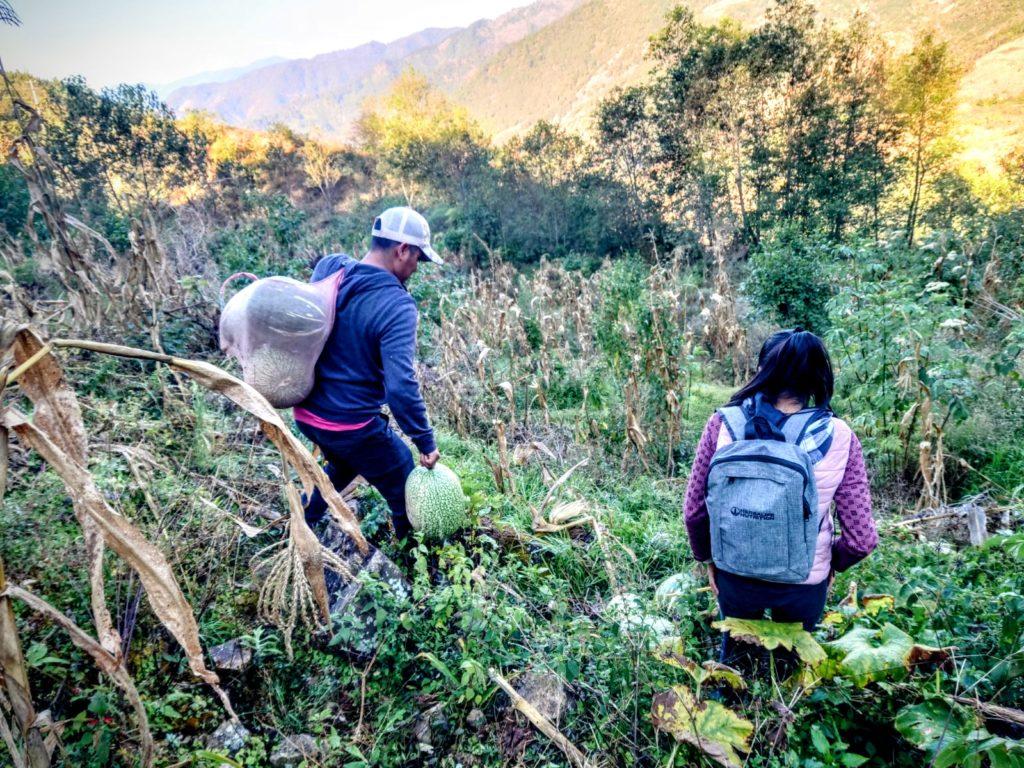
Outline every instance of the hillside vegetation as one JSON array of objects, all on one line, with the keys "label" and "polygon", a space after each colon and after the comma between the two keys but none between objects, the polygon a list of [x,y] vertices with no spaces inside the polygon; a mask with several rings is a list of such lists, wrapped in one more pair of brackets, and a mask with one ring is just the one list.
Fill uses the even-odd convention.
[{"label": "hillside vegetation", "polygon": [[[140,86],[93,91],[82,81],[5,74],[0,116],[0,450],[0,735],[3,765],[73,768],[523,766],[1020,768],[1024,754],[1024,147],[1007,151],[984,184],[956,161],[957,56],[937,35],[920,34],[898,54],[868,24],[834,25],[804,2],[772,4],[758,29],[673,9],[648,45],[654,71],[599,101],[588,136],[542,120],[502,143],[428,80],[409,71],[358,120],[358,143],[330,144],[283,126],[256,132],[195,114],[180,119]],[[298,494],[329,483],[290,420],[244,386],[217,347],[221,281],[239,271],[305,278],[324,253],[365,254],[373,215],[393,204],[415,204],[429,217],[446,267],[424,264],[408,285],[420,308],[419,372],[444,463],[460,476],[472,524],[444,540],[395,544],[384,500],[362,483],[329,494],[336,521],[310,529]],[[754,370],[759,345],[774,329],[801,325],[823,336],[836,372],[836,410],[863,442],[881,540],[877,552],[836,578],[822,623],[813,633],[780,623],[720,623],[704,567],[693,560],[681,512],[688,473],[705,421]],[[767,654],[758,669],[739,672],[716,663],[724,629]]]}]

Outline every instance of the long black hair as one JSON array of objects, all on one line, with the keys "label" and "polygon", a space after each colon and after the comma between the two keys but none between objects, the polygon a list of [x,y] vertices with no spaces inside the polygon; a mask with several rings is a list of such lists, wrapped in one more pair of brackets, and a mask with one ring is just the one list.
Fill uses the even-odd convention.
[{"label": "long black hair", "polygon": [[834,390],[834,377],[830,358],[823,342],[818,336],[801,328],[776,332],[763,343],[758,358],[758,369],[753,378],[733,395],[727,405],[738,405],[760,391],[769,403],[775,403],[782,395],[798,399],[805,408],[813,401],[815,408],[830,408]]}]

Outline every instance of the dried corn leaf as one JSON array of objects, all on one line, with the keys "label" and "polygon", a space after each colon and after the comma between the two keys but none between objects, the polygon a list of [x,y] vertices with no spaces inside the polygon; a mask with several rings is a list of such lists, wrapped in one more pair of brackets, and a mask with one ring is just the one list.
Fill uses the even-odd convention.
[{"label": "dried corn leaf", "polygon": [[[12,350],[16,364],[25,365],[35,360],[17,379],[21,391],[34,403],[33,422],[41,430],[46,433],[69,459],[82,467],[87,466],[87,438],[77,397],[66,381],[60,364],[52,353],[39,354],[47,347],[31,329],[23,328],[18,330],[13,343]],[[72,495],[76,517],[82,527],[89,563],[91,608],[100,642],[107,651],[116,656],[123,644],[106,605],[103,578],[104,543],[101,532],[88,513],[81,509],[76,497]]]},{"label": "dried corn leaf", "polygon": [[0,424],[0,503],[2,503],[5,495],[7,478],[9,455],[9,439],[8,430]]},{"label": "dried corn leaf", "polygon": [[[19,378],[18,383],[22,391],[34,404],[33,420],[36,425],[50,435],[64,453],[80,464],[85,464],[87,452],[87,439],[77,398],[66,382],[61,366],[52,354],[45,354]],[[14,340],[12,350],[16,365],[22,365],[44,349],[44,344],[32,330],[25,328],[19,330]]]},{"label": "dried corn leaf", "polygon": [[189,375],[207,389],[221,394],[260,420],[263,431],[279,450],[288,464],[294,467],[303,485],[309,484],[319,489],[332,515],[342,529],[353,541],[361,553],[368,554],[369,546],[359,527],[358,520],[320,467],[298,439],[294,436],[276,411],[263,396],[247,384],[212,364],[183,359],[126,346],[78,340],[54,339],[53,346],[81,348],[106,354],[163,362]]},{"label": "dried corn leaf", "polygon": [[[86,469],[74,461],[43,432],[16,409],[10,408],[3,413],[3,423],[43,457],[62,479],[75,501],[76,509],[85,513],[95,522],[107,544],[136,571],[145,589],[150,604],[160,620],[184,649],[192,672],[215,689],[232,718],[234,714],[226,695],[219,687],[219,677],[205,666],[196,620],[163,553],[148,541],[132,523],[111,508]],[[116,660],[116,655],[104,650],[107,655]]]},{"label": "dried corn leaf", "polygon": [[567,481],[576,470],[584,466],[588,463],[588,459],[585,458],[574,465],[567,470],[556,480],[550,484],[548,491],[541,505],[541,510],[546,509],[552,500],[555,493],[559,487]]},{"label": "dried corn leaf", "polygon": [[[173,367],[187,373],[205,387],[221,394],[259,419],[264,432],[282,454],[286,465],[294,467],[303,485],[312,485],[318,488],[339,525],[365,555],[369,550],[369,546],[362,534],[357,519],[321,468],[287,427],[275,409],[252,387],[215,366],[204,362],[185,360],[115,345],[99,345],[89,342],[74,342],[99,351],[114,354],[143,353],[142,356],[163,360]],[[287,476],[283,481],[293,510],[290,526],[290,539],[302,564],[302,568],[323,623],[329,626],[330,618],[323,565],[323,548],[305,521],[297,493]],[[71,344],[55,340],[55,344]]]},{"label": "dried corn leaf", "polygon": [[13,768],[25,768],[25,763],[20,750],[17,745],[4,713],[6,709],[6,703],[2,695],[0,695],[0,736],[6,745],[12,761]]},{"label": "dried corn leaf", "polygon": [[140,745],[140,763],[145,768],[153,764],[153,742],[144,705],[131,677],[123,665],[123,661],[115,658],[102,647],[99,642],[90,636],[69,618],[41,598],[22,588],[13,585],[7,587],[2,594],[8,598],[19,599],[31,609],[56,623],[66,631],[73,644],[91,656],[101,671],[107,674],[123,692],[134,710],[139,727]]},{"label": "dried corn leaf", "polygon": [[590,506],[586,500],[573,500],[575,501],[565,502],[554,506],[548,516],[550,522],[557,525],[563,524],[585,515],[589,512]]}]

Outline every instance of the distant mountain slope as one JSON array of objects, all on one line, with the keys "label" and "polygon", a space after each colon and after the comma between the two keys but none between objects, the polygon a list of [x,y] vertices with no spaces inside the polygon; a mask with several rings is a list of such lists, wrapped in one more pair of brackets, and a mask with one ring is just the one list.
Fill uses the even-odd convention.
[{"label": "distant mountain slope", "polygon": [[456,99],[464,104],[491,129],[498,132],[520,130],[542,117],[576,125],[591,112],[596,102],[616,85],[640,79],[650,68],[643,60],[648,37],[664,25],[665,16],[678,0],[591,0],[567,16],[497,54],[455,93]]},{"label": "distant mountain slope", "polygon": [[[613,87],[639,81],[651,67],[645,59],[647,38],[664,26],[665,14],[676,4],[688,5],[702,21],[713,22],[728,16],[750,27],[761,22],[772,3],[768,0],[603,0],[593,0],[529,37],[501,51],[456,91],[456,97],[493,130],[500,133],[519,130],[542,118],[554,119],[570,127],[587,129],[594,107]],[[919,30],[935,29],[969,69],[986,55],[1024,33],[1024,0],[816,0],[815,4],[826,18],[845,23],[858,11],[863,12],[884,37],[899,50],[908,47]],[[1020,77],[1010,70],[998,74],[1008,81]]]},{"label": "distant mountain slope", "polygon": [[239,77],[253,70],[286,61],[283,57],[276,56],[258,60],[246,65],[224,69],[207,71],[199,73],[167,83],[152,85],[152,89],[163,99],[180,88],[208,83],[225,82]]},{"label": "distant mountain slope", "polygon": [[478,67],[501,49],[554,22],[581,4],[582,0],[540,0],[491,20],[482,20],[462,29],[428,30],[388,44],[373,43],[304,60],[289,61],[254,71],[226,83],[207,84],[178,90],[168,96],[167,103],[179,112],[195,109],[211,111],[229,123],[258,129],[280,121],[297,129],[338,138],[346,138],[367,97],[383,93],[402,70],[412,66],[447,91],[475,74]]},{"label": "distant mountain slope", "polygon": [[[387,44],[373,42],[351,49],[325,54],[308,59],[292,60],[255,70],[225,83],[208,83],[179,89],[168,96],[167,103],[178,112],[199,109],[213,112],[230,124],[256,128],[262,128],[279,121],[301,129],[311,128],[300,117],[313,105],[325,99],[337,100],[335,104],[325,103],[327,107],[340,107],[344,102],[344,96],[360,89],[367,81],[380,76],[382,72],[400,71],[403,61],[411,54],[425,47],[436,45],[454,33],[454,29],[428,29]],[[334,116],[329,108],[323,116],[322,130],[329,133]]]},{"label": "distant mountain slope", "polygon": [[1010,151],[1018,147],[1024,147],[1024,58],[1024,34],[996,48],[978,59],[974,66],[961,83],[958,115],[960,127],[960,139],[965,149],[963,154],[965,158],[991,168]]}]

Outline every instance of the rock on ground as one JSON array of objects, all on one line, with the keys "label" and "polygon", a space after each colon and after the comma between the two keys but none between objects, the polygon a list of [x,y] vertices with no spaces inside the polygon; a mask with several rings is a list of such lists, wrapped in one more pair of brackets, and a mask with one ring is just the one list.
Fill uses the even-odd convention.
[{"label": "rock on ground", "polygon": [[240,671],[244,669],[250,664],[253,654],[252,650],[242,645],[240,639],[234,639],[211,648],[209,652],[215,667],[222,670]]},{"label": "rock on ground", "polygon": [[515,687],[518,693],[529,702],[554,725],[558,726],[568,703],[568,699],[563,682],[556,674],[546,670],[530,669],[516,683]]},{"label": "rock on ground", "polygon": [[269,759],[270,765],[274,768],[295,768],[305,760],[315,760],[323,755],[319,744],[313,736],[308,734],[298,734],[300,735],[284,736],[279,744],[274,749]]},{"label": "rock on ground", "polygon": [[475,731],[480,731],[486,726],[486,717],[482,710],[475,708],[468,713],[466,720],[466,724]]},{"label": "rock on ground", "polygon": [[222,723],[215,731],[206,737],[206,748],[210,750],[220,750],[232,755],[238,752],[244,747],[250,736],[250,732],[239,722],[228,720]]},{"label": "rock on ground", "polygon": [[444,710],[444,703],[437,703],[419,714],[413,724],[413,735],[420,751],[430,753],[438,746],[439,737],[442,743],[450,725]]},{"label": "rock on ground", "polygon": [[[332,620],[336,625],[342,621],[351,622],[357,626],[356,636],[339,649],[361,657],[369,657],[375,651],[377,634],[376,617],[377,605],[363,588],[360,581],[345,582],[338,574],[328,570],[325,577]],[[315,531],[322,544],[341,558],[351,573],[370,572],[385,582],[397,596],[406,600],[411,593],[411,588],[406,578],[394,563],[372,545],[368,556],[361,555],[350,540],[329,517],[315,527]]]}]

